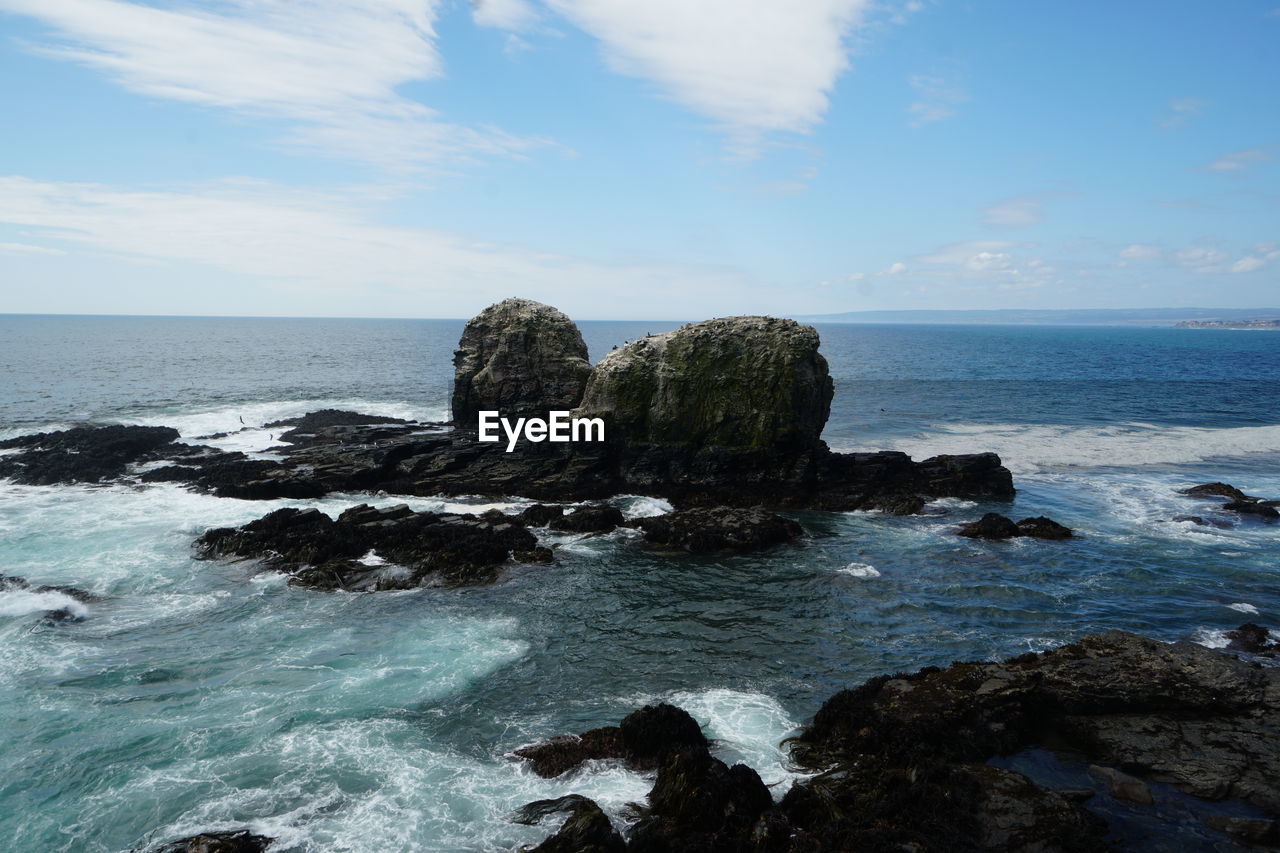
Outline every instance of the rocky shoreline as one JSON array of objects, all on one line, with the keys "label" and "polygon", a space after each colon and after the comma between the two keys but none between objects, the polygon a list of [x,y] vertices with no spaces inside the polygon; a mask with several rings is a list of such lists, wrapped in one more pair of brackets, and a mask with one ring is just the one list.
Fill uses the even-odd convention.
[{"label": "rocky shoreline", "polygon": [[[164,426],[81,427],[0,441],[0,477],[25,485],[174,483],[212,495],[245,500],[313,499],[339,493],[520,498],[541,501],[514,512],[428,512],[358,502],[332,517],[316,509],[280,508],[244,525],[206,530],[194,543],[199,558],[249,561],[260,570],[285,572],[296,587],[353,593],[490,583],[511,563],[541,564],[557,560],[554,534],[604,535],[624,527],[637,546],[668,554],[738,553],[783,547],[806,533],[787,510],[920,512],[936,498],[1004,501],[1015,495],[1011,475],[994,453],[940,456],[918,461],[898,452],[836,453],[820,440],[835,389],[812,327],[755,316],[712,320],[629,342],[592,367],[577,327],[556,309],[523,300],[505,300],[468,322],[455,357],[453,423],[423,423],[328,409],[273,423],[284,445],[252,456],[185,442]],[[752,767],[724,764],[691,715],[669,704],[647,705],[612,726],[515,747],[510,755],[540,777],[572,780],[585,762],[613,763],[653,777],[652,791],[621,822],[578,794],[531,803],[510,819],[555,830],[536,850],[548,853],[719,851],[1090,851],[1112,849],[1114,813],[1097,804],[1119,802],[1157,810],[1172,790],[1201,804],[1195,827],[1172,826],[1176,837],[1225,849],[1280,848],[1280,669],[1273,668],[1278,646],[1265,628],[1248,622],[1227,635],[1228,653],[1112,632],[1002,662],[972,662],[876,678],[830,697],[787,747],[800,776],[787,790],[769,790]],[[605,441],[590,443],[525,442],[514,448],[478,440],[479,411],[538,417],[556,409],[606,423]],[[990,513],[951,532],[974,540],[1039,539],[1049,548],[1068,547],[1076,532],[1042,516],[1021,519]],[[208,833],[154,847],[175,853],[243,853],[270,849],[273,840],[245,829]],[[1188,496],[1224,499],[1218,510],[1243,523],[1275,521],[1278,502],[1256,498],[1221,482],[1186,489]],[[1065,787],[1017,762],[1036,749],[1090,768],[1087,785]],[[655,517],[629,518],[607,500],[626,493],[666,499],[673,509]],[[0,588],[60,593],[83,602],[81,591],[0,577]],[[1235,524],[1225,519],[1173,518],[1197,524]],[[75,621],[71,610],[48,614],[49,621]]]},{"label": "rocky shoreline", "polygon": [[[412,496],[480,495],[568,502],[637,494],[661,497],[679,506],[766,506],[828,510],[881,509],[903,513],[918,511],[927,499],[946,497],[1004,499],[1015,494],[1011,476],[994,453],[942,456],[917,462],[901,452],[835,454],[820,440],[834,390],[815,330],[792,321],[752,316],[711,320],[630,342],[591,367],[577,326],[557,310],[527,300],[509,299],[484,311],[465,326],[454,362],[453,427],[329,410],[267,425],[288,428],[279,438],[288,445],[257,457],[180,442],[177,431],[166,427],[111,426],[18,437],[0,443],[0,477],[26,484],[129,482],[175,482],[220,496],[245,499],[316,498],[335,492],[381,491]],[[488,409],[513,417],[561,409],[606,423],[605,441],[596,443],[522,443],[510,453],[502,442],[479,442],[474,415]]]},{"label": "rocky shoreline", "polygon": [[[1184,815],[1152,849],[1266,850],[1280,843],[1280,668],[1264,667],[1247,651],[1243,658],[1184,642],[1169,644],[1114,630],[1053,649],[997,662],[964,662],[907,674],[883,675],[832,696],[786,745],[800,775],[786,790],[769,790],[753,767],[725,764],[690,714],[670,704],[647,705],[612,725],[517,748],[510,755],[541,777],[571,781],[587,762],[619,765],[654,779],[645,802],[632,805],[625,824],[617,824],[592,800],[576,794],[530,803],[508,819],[554,829],[536,853],[622,853],[626,851],[735,851],[739,853],[816,853],[820,851],[1006,851],[1080,853],[1131,848],[1121,841],[1123,824],[1174,806]],[[162,849],[174,853],[266,851],[272,841],[244,830],[172,842]],[[1040,750],[1088,769],[1072,786],[1017,759]],[[1254,628],[1246,641],[1268,643],[1265,629]]]}]

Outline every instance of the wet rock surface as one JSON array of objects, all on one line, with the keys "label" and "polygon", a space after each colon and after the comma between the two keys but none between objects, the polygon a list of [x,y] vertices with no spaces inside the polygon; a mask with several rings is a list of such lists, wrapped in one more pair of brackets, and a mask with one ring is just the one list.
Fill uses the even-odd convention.
[{"label": "wet rock surface", "polygon": [[0,478],[27,485],[42,485],[101,482],[123,475],[130,464],[143,460],[159,449],[174,442],[179,436],[178,430],[160,426],[106,426],[102,427],[80,427],[58,432],[33,434],[0,441],[0,450],[15,449],[22,452],[0,456]]},{"label": "wet rock surface", "polygon": [[575,736],[564,736],[515,750],[515,755],[528,761],[536,774],[545,778],[552,778],[576,769],[588,760],[615,759],[635,770],[653,770],[670,753],[685,749],[707,749],[709,744],[698,723],[684,710],[665,703],[643,707],[625,717],[619,725],[594,729]]},{"label": "wet rock surface", "polygon": [[[833,696],[791,744],[791,760],[817,774],[794,783],[776,803],[753,769],[722,763],[696,735],[696,723],[677,709],[659,705],[669,725],[647,726],[646,761],[631,765],[657,767],[653,788],[626,836],[626,849],[640,851],[720,850],[801,853],[832,850],[997,851],[1100,851],[1109,849],[1106,822],[1088,809],[1092,788],[1050,788],[990,760],[1042,745],[1095,763],[1088,769],[1096,787],[1130,807],[1159,816],[1157,788],[1180,797],[1163,782],[1204,801],[1245,800],[1273,817],[1218,815],[1204,820],[1240,843],[1272,838],[1280,805],[1280,669],[1268,669],[1189,643],[1166,644],[1121,632],[1108,632],[1040,654],[1028,654],[1000,663],[966,663],[877,678]],[[560,775],[595,757],[629,761],[620,725],[517,750],[541,776]],[[576,850],[563,830],[547,850]]]},{"label": "wet rock surface", "polygon": [[1270,629],[1247,621],[1237,628],[1226,632],[1229,650],[1270,657],[1280,656],[1280,640],[1273,639]]},{"label": "wet rock surface", "polygon": [[1280,670],[1265,669],[1191,643],[1166,644],[1113,630],[1042,654],[1028,654],[1003,663],[957,664],[943,671],[932,667],[915,674],[879,678],[829,699],[797,742],[793,754],[802,764],[819,767],[858,755],[893,754],[901,761],[932,757],[953,761],[978,761],[1036,744],[1069,746],[1098,763],[1123,768],[1127,773],[1169,783],[1193,795],[1212,799],[1239,798],[1272,811],[1280,811],[1280,740]]},{"label": "wet rock surface", "polygon": [[569,814],[555,834],[533,849],[530,853],[621,853],[626,850],[626,844],[605,813],[593,800],[577,795],[569,795],[558,799],[534,802],[522,808],[514,820],[519,823],[538,824],[551,815],[562,813]]},{"label": "wet rock surface", "polygon": [[741,552],[761,550],[796,539],[803,534],[803,528],[796,522],[760,508],[706,507],[678,511],[662,515],[637,519],[634,523],[643,532],[645,541],[653,545],[695,553],[709,553],[723,551],[737,551]]},{"label": "wet rock surface", "polygon": [[168,843],[156,849],[154,853],[265,853],[270,847],[274,839],[254,834],[247,830],[203,833],[192,837]]},{"label": "wet rock surface", "polygon": [[455,375],[451,407],[455,425],[474,430],[479,410],[498,411],[503,417],[546,416],[550,410],[571,410],[580,403],[592,370],[586,346],[575,323],[557,309],[530,300],[510,298],[485,309],[465,325],[454,359]]},{"label": "wet rock surface", "polygon": [[1054,540],[1068,539],[1074,536],[1073,530],[1044,516],[1023,519],[1016,523],[1007,517],[997,513],[987,513],[980,520],[960,526],[956,533],[962,537],[992,540],[1000,540],[1021,537],[1027,537]]},{"label": "wet rock surface", "polygon": [[[1180,490],[1179,494],[1203,498],[1225,497],[1229,500],[1219,507],[1224,511],[1251,518],[1256,518],[1265,522],[1273,522],[1280,519],[1280,501],[1264,499],[1248,495],[1239,489],[1229,484],[1221,482],[1213,482]],[[1174,520],[1193,520],[1194,516],[1180,516]]]},{"label": "wet rock surface", "polygon": [[280,509],[242,527],[210,529],[196,541],[197,553],[208,558],[250,558],[260,560],[265,567],[290,573],[290,583],[313,588],[357,591],[411,588],[434,583],[455,584],[483,583],[492,580],[514,552],[534,554],[538,540],[509,516],[414,512],[405,504],[381,509],[359,504],[344,511],[336,521],[318,510]]},{"label": "wet rock surface", "polygon": [[547,524],[553,530],[564,532],[589,533],[607,533],[625,524],[625,518],[619,509],[611,505],[588,505],[549,518]]}]

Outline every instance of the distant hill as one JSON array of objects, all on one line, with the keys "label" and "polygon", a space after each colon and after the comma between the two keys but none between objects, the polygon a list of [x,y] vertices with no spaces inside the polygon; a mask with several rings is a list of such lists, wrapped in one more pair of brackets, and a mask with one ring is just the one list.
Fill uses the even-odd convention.
[{"label": "distant hill", "polygon": [[1280,320],[1280,309],[1152,308],[1148,309],[1073,309],[1039,310],[1034,309],[857,311],[818,315],[795,315],[795,319],[811,322],[852,323],[919,324],[1064,325],[1135,325],[1170,327],[1186,324],[1182,327],[1203,327],[1190,324],[1213,323],[1220,327],[1238,324]]}]

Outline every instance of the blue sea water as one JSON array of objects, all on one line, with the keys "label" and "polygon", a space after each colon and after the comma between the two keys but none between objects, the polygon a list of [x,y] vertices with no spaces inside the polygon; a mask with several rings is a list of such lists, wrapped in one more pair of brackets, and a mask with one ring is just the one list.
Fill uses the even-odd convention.
[{"label": "blue sea water", "polygon": [[[573,792],[592,796],[614,814],[646,794],[650,780],[605,764],[568,779],[540,780],[508,756],[513,748],[544,737],[610,723],[647,700],[677,701],[704,723],[725,757],[748,760],[781,795],[792,775],[778,744],[834,691],[883,672],[1046,648],[1107,627],[1221,645],[1223,631],[1245,621],[1280,622],[1276,555],[1280,526],[1241,521],[1226,530],[1170,521],[1175,515],[1215,515],[1215,503],[1177,495],[1182,486],[1223,479],[1251,493],[1280,498],[1280,333],[1132,328],[820,325],[837,392],[825,438],[835,449],[900,449],[916,455],[996,450],[1014,473],[1019,492],[1012,505],[939,500],[943,514],[901,518],[872,513],[798,513],[810,534],[799,544],[760,555],[703,559],[649,554],[626,535],[563,537],[555,565],[514,567],[493,587],[353,595],[298,590],[247,565],[193,561],[190,542],[207,527],[243,523],[281,506],[314,506],[331,513],[357,502],[400,503],[398,495],[339,495],[313,501],[244,502],[195,494],[173,485],[39,488],[0,484],[0,573],[90,589],[104,600],[81,606],[55,593],[0,592],[0,849],[121,852],[200,830],[246,826],[281,839],[282,851],[514,851],[551,831],[512,824],[507,816],[525,802]],[[444,418],[459,321],[37,317],[0,317],[0,437],[88,422],[167,423],[193,438],[330,406],[429,419]],[[955,526],[989,511],[1054,517],[1082,534],[1072,542],[979,543],[953,536]],[[594,359],[615,345],[674,323],[581,323]],[[272,429],[253,429],[207,443],[261,454],[277,443]],[[513,508],[512,501],[407,499],[414,508]],[[53,627],[39,617],[52,606],[80,606],[84,622]],[[662,502],[636,495],[617,501],[630,515],[662,512]]]}]

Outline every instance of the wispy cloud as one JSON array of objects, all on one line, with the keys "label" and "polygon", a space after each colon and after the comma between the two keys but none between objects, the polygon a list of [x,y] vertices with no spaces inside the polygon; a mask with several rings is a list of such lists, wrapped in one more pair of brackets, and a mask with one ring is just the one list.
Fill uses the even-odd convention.
[{"label": "wispy cloud", "polygon": [[912,115],[911,126],[916,127],[950,118],[956,115],[959,105],[969,100],[968,92],[945,76],[939,75],[913,75],[908,80],[909,85],[916,90],[917,100],[910,104],[907,111]]},{"label": "wispy cloud", "polygon": [[556,302],[560,307],[609,316],[648,316],[655,303],[694,313],[733,298],[751,284],[736,271],[655,263],[610,264],[516,246],[498,245],[435,229],[377,224],[366,197],[343,194],[293,191],[257,182],[221,182],[196,192],[141,192],[94,184],[48,182],[16,177],[0,177],[0,221],[38,231],[42,240],[72,251],[87,251],[133,261],[192,263],[222,270],[280,291],[306,294],[310,304],[338,305],[335,310],[362,313],[375,292],[379,312],[462,316],[508,295],[515,282],[524,294]]},{"label": "wispy cloud", "polygon": [[1203,113],[1210,105],[1209,101],[1198,98],[1187,97],[1172,100],[1157,119],[1157,125],[1164,130],[1174,130],[1183,126],[1191,119]]},{"label": "wispy cloud", "polygon": [[509,30],[523,30],[532,26],[539,18],[538,10],[527,0],[471,0],[474,20],[478,25]]},{"label": "wispy cloud", "polygon": [[411,81],[438,78],[444,73],[434,27],[440,0],[234,0],[206,8],[162,8],[124,0],[0,0],[0,9],[33,17],[52,29],[56,39],[36,46],[43,54],[96,68],[128,89],[145,95],[288,121],[294,126],[288,141],[329,154],[371,162],[386,168],[399,169],[478,155],[518,155],[538,143],[486,128],[464,127],[444,121],[435,110],[397,94],[397,87]]},{"label": "wispy cloud", "polygon": [[664,95],[719,124],[749,145],[751,140],[774,131],[806,132],[822,120],[838,76],[848,68],[845,39],[871,6],[869,0],[808,0],[802,3],[780,3],[773,0],[563,0],[546,0],[546,4],[601,41],[606,61],[614,71],[653,82]]},{"label": "wispy cloud", "polygon": [[1235,172],[1247,169],[1256,164],[1274,160],[1275,156],[1271,151],[1260,147],[1255,147],[1236,151],[1221,156],[1208,164],[1205,168],[1213,171],[1224,172]]},{"label": "wispy cloud", "polygon": [[1041,223],[1043,219],[1043,205],[1046,198],[1042,195],[1025,195],[1006,199],[986,209],[983,214],[984,222],[992,227],[1015,228],[1027,227]]},{"label": "wispy cloud", "polygon": [[1153,260],[1161,257],[1162,251],[1159,247],[1147,244],[1135,244],[1130,245],[1118,253],[1119,257],[1128,260]]},{"label": "wispy cloud", "polygon": [[1176,263],[1195,272],[1205,274],[1248,273],[1263,269],[1280,259],[1280,245],[1273,243],[1260,243],[1254,245],[1241,256],[1233,260],[1233,255],[1215,248],[1192,247],[1175,252],[1173,256]]},{"label": "wispy cloud", "polygon": [[0,253],[19,255],[66,255],[64,251],[47,247],[23,243],[5,242],[0,242]]}]

